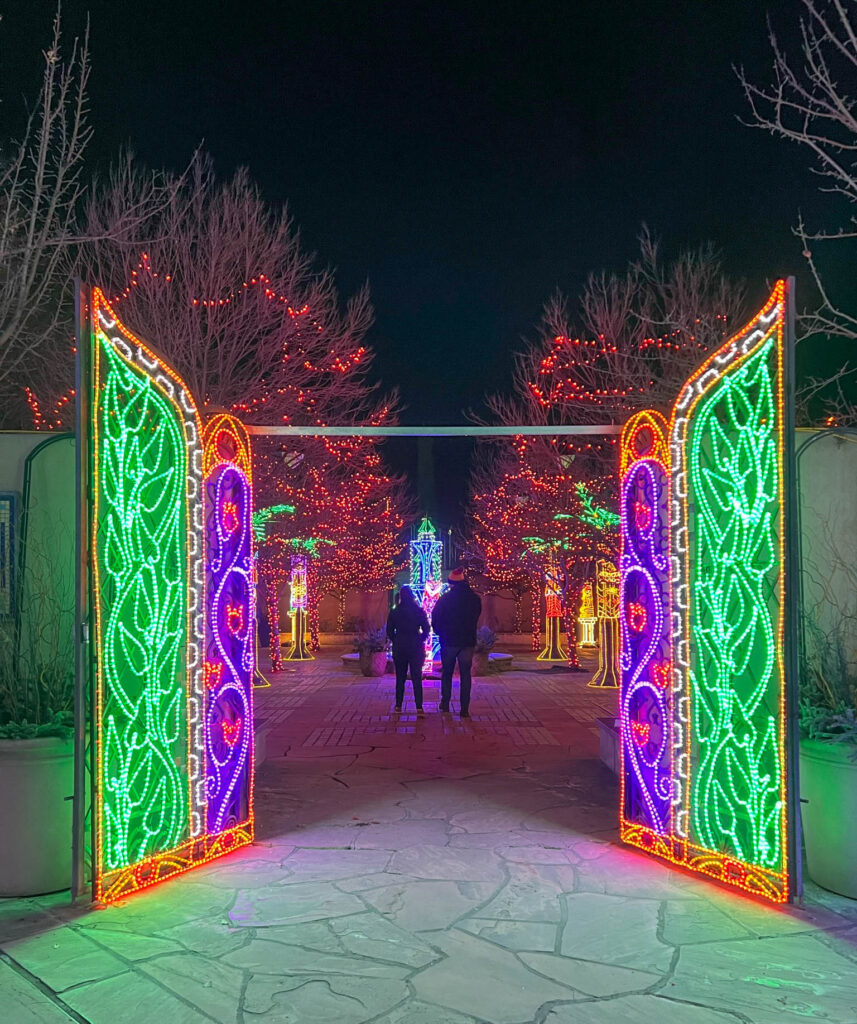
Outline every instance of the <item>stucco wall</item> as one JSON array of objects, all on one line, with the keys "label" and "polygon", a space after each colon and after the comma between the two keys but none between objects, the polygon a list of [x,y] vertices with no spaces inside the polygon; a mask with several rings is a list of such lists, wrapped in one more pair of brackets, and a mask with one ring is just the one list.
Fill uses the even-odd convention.
[{"label": "stucco wall", "polygon": [[857,433],[797,431],[802,570],[801,574],[803,650],[812,657],[819,657],[825,650],[830,672],[839,662],[850,675],[857,675]]}]

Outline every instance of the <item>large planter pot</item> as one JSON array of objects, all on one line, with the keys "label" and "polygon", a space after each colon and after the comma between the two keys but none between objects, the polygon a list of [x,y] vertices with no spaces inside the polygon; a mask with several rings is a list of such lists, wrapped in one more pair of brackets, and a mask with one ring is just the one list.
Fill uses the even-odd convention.
[{"label": "large planter pot", "polygon": [[73,741],[55,738],[39,738],[27,740],[0,740],[0,777],[3,789],[4,819],[0,835],[0,896],[29,896],[59,891],[70,887],[72,872],[72,801],[74,785]]},{"label": "large planter pot", "polygon": [[388,658],[386,652],[360,652],[359,664],[361,672],[364,676],[371,677],[379,677],[385,675]]},{"label": "large planter pot", "polygon": [[473,676],[484,676],[490,673],[490,655],[488,651],[476,651],[473,656],[471,672]]},{"label": "large planter pot", "polygon": [[800,785],[801,807],[808,876],[823,888],[857,900],[857,762],[850,759],[855,752],[854,745],[802,740],[800,744]]}]

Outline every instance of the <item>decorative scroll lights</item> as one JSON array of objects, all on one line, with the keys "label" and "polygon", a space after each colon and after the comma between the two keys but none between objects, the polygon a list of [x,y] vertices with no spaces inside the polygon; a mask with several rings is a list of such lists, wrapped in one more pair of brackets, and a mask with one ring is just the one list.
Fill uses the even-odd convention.
[{"label": "decorative scroll lights", "polygon": [[[425,612],[430,622],[433,608],[444,589],[442,578],[442,541],[438,540],[434,526],[427,517],[423,517],[419,527],[417,539],[410,542],[410,568],[411,588],[418,602]],[[432,631],[426,639],[426,658],[430,662],[439,656],[439,639]]]},{"label": "decorative scroll lights", "polygon": [[624,841],[771,901],[785,902],[793,891],[787,754],[791,741],[786,722],[786,685],[783,654],[785,609],[784,377],[783,368],[787,305],[786,283],[781,281],[758,316],[710,357],[680,390],[669,426],[655,413],[641,413],[628,423],[622,437],[622,685],[620,701],[622,760],[621,835]]},{"label": "decorative scroll lights", "polygon": [[620,576],[619,571],[613,563],[606,559],[598,559],[596,565],[596,588],[599,631],[599,660],[598,669],[588,684],[590,687],[615,689],[619,687],[619,586]]},{"label": "decorative scroll lights", "polygon": [[94,886],[96,898],[110,903],[253,840],[252,783],[252,680],[254,649],[253,581],[251,564],[249,445],[240,423],[227,416],[203,435],[195,403],[179,376],[117,320],[100,291],[92,293],[90,574],[94,615]]},{"label": "decorative scroll lights", "polygon": [[620,700],[620,720],[625,740],[622,751],[622,822],[635,822],[655,836],[668,834],[671,820],[672,770],[672,658],[669,628],[670,620],[668,490],[668,424],[658,412],[640,412],[627,423],[622,433],[620,453],[622,554],[620,558],[621,588],[620,602],[622,686]]},{"label": "decorative scroll lights", "polygon": [[592,581],[586,581],[581,588],[581,601],[578,622],[581,627],[581,638],[578,646],[590,648],[596,646],[595,629],[597,619],[594,606]]}]

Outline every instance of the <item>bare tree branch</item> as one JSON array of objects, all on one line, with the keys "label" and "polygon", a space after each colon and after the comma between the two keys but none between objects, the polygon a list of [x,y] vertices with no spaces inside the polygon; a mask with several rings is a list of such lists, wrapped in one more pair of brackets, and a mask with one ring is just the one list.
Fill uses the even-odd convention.
[{"label": "bare tree branch", "polygon": [[822,333],[857,340],[857,317],[842,307],[826,286],[818,266],[813,243],[857,239],[857,216],[852,212],[857,201],[857,94],[848,91],[847,83],[854,82],[857,71],[857,9],[846,0],[801,0],[804,12],[799,22],[801,46],[799,56],[789,55],[781,45],[772,26],[768,24],[772,56],[771,79],[767,85],[757,85],[742,67],[736,69],[751,115],[743,123],[805,148],[811,157],[811,171],[820,178],[819,190],[844,199],[848,226],[831,231],[821,228],[809,229],[801,216],[794,231],[801,243],[804,258],[821,300],[817,309],[799,318],[803,337]]},{"label": "bare tree branch", "polygon": [[26,369],[41,359],[68,312],[59,298],[69,273],[69,255],[75,240],[77,207],[86,187],[84,176],[84,154],[92,132],[87,119],[88,108],[86,92],[90,71],[87,29],[82,39],[74,39],[68,60],[63,60],[61,46],[61,21],[57,11],[49,47],[43,52],[44,70],[39,98],[27,118],[21,140],[4,146],[0,166],[0,398],[5,402],[18,391]]}]

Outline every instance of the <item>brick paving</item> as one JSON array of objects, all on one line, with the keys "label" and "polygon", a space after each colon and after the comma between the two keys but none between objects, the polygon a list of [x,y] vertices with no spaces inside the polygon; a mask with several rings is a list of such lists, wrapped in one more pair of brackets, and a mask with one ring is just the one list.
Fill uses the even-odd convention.
[{"label": "brick paving", "polygon": [[810,886],[802,905],[778,910],[623,849],[616,841],[616,781],[597,759],[596,717],[613,713],[616,692],[588,690],[585,676],[549,672],[525,655],[521,669],[475,681],[470,720],[437,713],[437,681],[426,685],[426,718],[416,718],[410,696],[401,717],[393,712],[393,678],[365,679],[344,670],[335,651],[316,661],[289,667],[256,693],[258,718],[266,723],[267,760],[257,772],[257,844],[109,909],[70,908],[67,895],[0,902],[0,983],[4,997],[2,1020],[15,1024],[256,1024],[614,1024],[776,1024],[809,1020],[857,1024],[857,904]]}]

